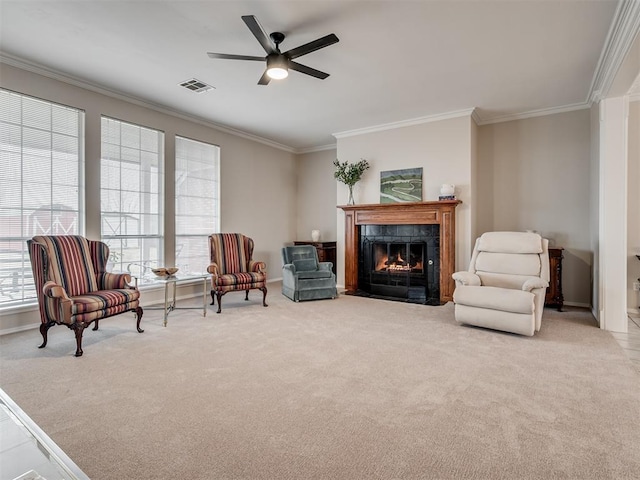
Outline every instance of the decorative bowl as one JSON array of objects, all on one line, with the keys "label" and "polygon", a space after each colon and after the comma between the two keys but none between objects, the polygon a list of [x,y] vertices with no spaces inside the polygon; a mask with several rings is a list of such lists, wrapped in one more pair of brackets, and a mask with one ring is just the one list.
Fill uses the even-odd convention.
[{"label": "decorative bowl", "polygon": [[164,277],[171,276],[178,272],[180,268],[176,267],[160,267],[152,269],[152,271],[156,276],[160,277]]},{"label": "decorative bowl", "polygon": [[163,277],[169,275],[168,273],[168,269],[163,267],[158,267],[160,268],[156,268],[152,269],[152,271],[156,276]]}]

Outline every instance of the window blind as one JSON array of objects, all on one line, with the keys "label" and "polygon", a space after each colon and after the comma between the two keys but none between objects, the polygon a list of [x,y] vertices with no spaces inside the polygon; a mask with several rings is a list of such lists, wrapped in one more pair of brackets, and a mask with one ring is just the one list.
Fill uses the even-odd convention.
[{"label": "window blind", "polygon": [[160,131],[102,116],[101,131],[101,238],[110,248],[110,261],[114,271],[128,271],[142,279],[150,274],[150,269],[163,265],[164,236],[163,215],[164,154],[163,150],[164,134]]},{"label": "window blind", "polygon": [[176,264],[183,272],[200,273],[205,271],[210,262],[208,240],[208,235],[219,232],[219,147],[214,145],[176,136],[175,199]]},{"label": "window blind", "polygon": [[84,111],[5,90],[0,88],[0,308],[33,303],[37,301],[26,241],[37,235],[84,234],[84,146]]}]

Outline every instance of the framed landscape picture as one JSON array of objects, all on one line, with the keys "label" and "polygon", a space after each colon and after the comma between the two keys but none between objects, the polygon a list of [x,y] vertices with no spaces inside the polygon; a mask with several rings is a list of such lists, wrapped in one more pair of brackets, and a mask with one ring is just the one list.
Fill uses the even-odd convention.
[{"label": "framed landscape picture", "polygon": [[415,168],[398,170],[384,171],[380,172],[380,203],[413,202],[417,202],[422,201],[422,175],[423,169],[421,168]]}]

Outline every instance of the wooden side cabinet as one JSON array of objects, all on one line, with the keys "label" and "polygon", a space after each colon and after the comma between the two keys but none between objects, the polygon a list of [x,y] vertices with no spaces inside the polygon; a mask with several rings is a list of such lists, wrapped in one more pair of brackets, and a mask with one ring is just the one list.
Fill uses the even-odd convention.
[{"label": "wooden side cabinet", "polygon": [[318,255],[318,260],[321,262],[332,262],[333,266],[332,270],[334,274],[336,274],[337,242],[324,242],[302,241],[294,241],[294,245],[312,245],[316,247]]},{"label": "wooden side cabinet", "polygon": [[549,287],[547,288],[545,300],[545,306],[557,306],[558,311],[562,311],[564,300],[562,289],[562,271],[563,249],[562,247],[550,247],[549,250],[550,272],[550,278]]}]

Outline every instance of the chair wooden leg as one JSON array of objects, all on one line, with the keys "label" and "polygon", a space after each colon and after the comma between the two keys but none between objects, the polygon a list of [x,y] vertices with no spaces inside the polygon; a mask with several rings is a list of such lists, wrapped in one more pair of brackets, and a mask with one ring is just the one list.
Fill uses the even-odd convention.
[{"label": "chair wooden leg", "polygon": [[259,289],[263,292],[263,306],[265,307],[269,306],[266,303],[267,290],[266,286],[263,287]]},{"label": "chair wooden leg", "polygon": [[249,298],[249,290],[246,290],[245,301],[248,301],[249,300],[248,296]]},{"label": "chair wooden leg", "polygon": [[96,320],[95,323],[95,325],[93,329],[91,330],[96,331],[99,329],[99,320]]},{"label": "chair wooden leg", "polygon": [[144,330],[140,328],[140,324],[143,313],[143,311],[142,307],[138,306],[135,311],[136,316],[137,320],[136,326],[137,330],[139,333],[143,333],[145,331]]},{"label": "chair wooden leg", "polygon": [[83,355],[82,344],[82,340],[83,332],[86,327],[85,323],[77,322],[69,327],[74,330],[76,339],[77,349],[74,356],[79,357]]},{"label": "chair wooden leg", "polygon": [[210,292],[212,300],[212,303],[209,305],[215,305],[215,294],[214,290],[211,290]]},{"label": "chair wooden leg", "polygon": [[43,338],[43,343],[37,348],[43,348],[47,345],[48,337],[48,330],[56,323],[52,321],[47,322],[49,323],[41,323],[40,328],[40,332]]},{"label": "chair wooden leg", "polygon": [[217,295],[218,305],[218,309],[216,313],[221,313],[221,301],[222,293],[218,292]]}]

